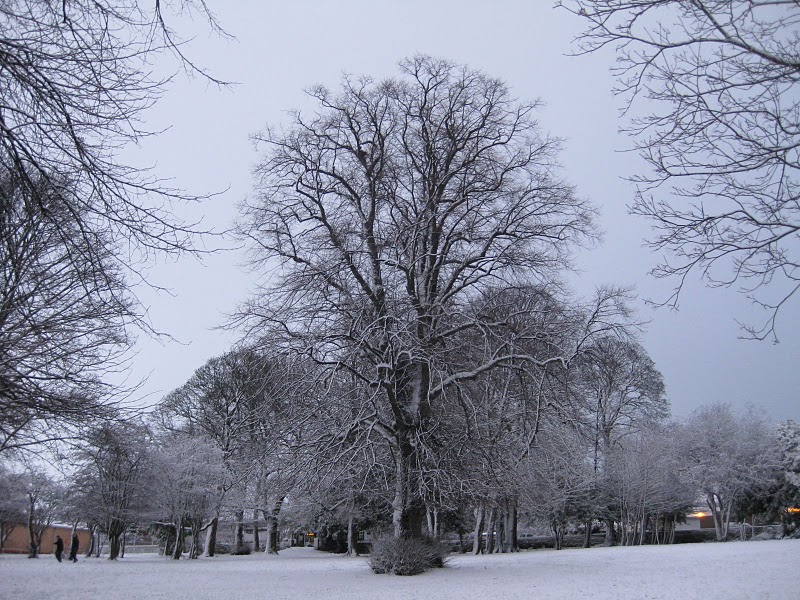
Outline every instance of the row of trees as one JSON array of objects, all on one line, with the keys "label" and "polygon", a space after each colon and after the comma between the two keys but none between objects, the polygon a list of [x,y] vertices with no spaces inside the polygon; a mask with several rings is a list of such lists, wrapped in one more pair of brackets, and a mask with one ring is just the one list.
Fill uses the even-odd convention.
[{"label": "row of trees", "polygon": [[[118,558],[126,530],[145,527],[161,538],[168,553],[177,560],[185,549],[184,538],[190,539],[189,556],[214,555],[219,520],[236,523],[236,544],[242,549],[244,525],[252,526],[255,551],[260,549],[259,529],[267,523],[266,551],[277,553],[279,530],[347,531],[346,549],[356,550],[356,530],[391,530],[393,459],[379,444],[362,445],[340,411],[320,412],[342,401],[331,384],[314,392],[307,384],[285,385],[309,375],[249,354],[232,353],[206,363],[186,385],[167,396],[149,422],[102,426],[69,460],[76,468],[67,482],[56,483],[40,472],[2,470],[0,517],[4,542],[12,526],[27,523],[32,557],[37,555],[42,532],[54,521],[85,525],[108,540],[110,558]],[[472,532],[473,552],[506,552],[518,549],[518,527],[549,527],[560,549],[565,531],[583,526],[588,547],[593,526],[604,521],[607,544],[671,543],[677,523],[704,502],[713,515],[718,540],[728,539],[730,521],[781,520],[787,533],[795,527],[800,496],[800,425],[790,421],[774,429],[756,411],[735,414],[727,404],[706,406],[681,423],[652,417],[617,402],[621,388],[592,407],[575,402],[568,413],[545,392],[531,403],[531,415],[514,401],[510,382],[502,382],[508,395],[501,404],[491,397],[481,405],[464,399],[437,428],[438,453],[426,455],[421,532],[432,537]],[[244,374],[250,388],[235,396],[218,394]],[[240,370],[245,365],[259,370],[264,385],[253,387],[253,372]],[[289,403],[285,390],[303,390]],[[609,413],[627,415],[610,425]],[[446,442],[448,430],[463,432]]]}]

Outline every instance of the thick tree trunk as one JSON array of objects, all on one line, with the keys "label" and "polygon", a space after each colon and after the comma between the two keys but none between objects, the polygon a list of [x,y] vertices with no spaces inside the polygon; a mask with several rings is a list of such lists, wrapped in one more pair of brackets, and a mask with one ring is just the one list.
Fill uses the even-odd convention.
[{"label": "thick tree trunk", "polygon": [[437,507],[427,507],[425,511],[426,515],[428,535],[433,539],[440,539],[439,511]]},{"label": "thick tree trunk", "polygon": [[97,527],[98,526],[87,523],[87,528],[89,532],[89,544],[85,553],[85,557],[91,557],[96,545]]},{"label": "thick tree trunk", "polygon": [[235,513],[235,553],[241,552],[242,548],[244,547],[243,534],[243,526],[244,514],[243,510],[237,510]]},{"label": "thick tree trunk", "polygon": [[585,522],[585,531],[583,544],[583,548],[591,548],[591,541],[593,521],[589,520]]},{"label": "thick tree trunk", "polygon": [[486,545],[485,554],[492,554],[495,550],[495,529],[496,525],[495,520],[496,511],[495,507],[492,507],[489,512],[486,522]]},{"label": "thick tree trunk", "polygon": [[108,535],[109,548],[109,560],[115,560],[119,557],[121,546],[121,534],[117,533],[113,533]]},{"label": "thick tree trunk", "polygon": [[124,523],[115,518],[112,518],[108,525],[106,534],[108,539],[109,547],[109,560],[115,560],[120,557],[120,553],[122,548],[122,537],[125,531],[126,527]]},{"label": "thick tree trunk", "polygon": [[507,553],[514,552],[518,550],[516,543],[516,516],[515,503],[512,499],[505,502],[505,509],[500,517],[500,526],[498,530],[498,544],[502,553]]},{"label": "thick tree trunk", "polygon": [[205,545],[203,556],[207,557],[211,557],[215,556],[215,552],[219,519],[218,516],[214,516],[207,526]]},{"label": "thick tree trunk", "polygon": [[347,548],[347,555],[352,556],[358,556],[357,545],[355,533],[354,520],[354,516],[352,510],[351,510],[348,516]]},{"label": "thick tree trunk", "polygon": [[555,550],[561,550],[563,545],[563,526],[557,522],[552,523],[552,529],[554,536],[554,546]]},{"label": "thick tree trunk", "polygon": [[613,518],[607,518],[605,521],[606,528],[605,535],[605,546],[616,546],[615,522]]},{"label": "thick tree trunk", "polygon": [[258,509],[253,509],[253,521],[252,525],[253,529],[253,552],[261,552],[260,536],[259,531],[259,520],[258,516],[259,512]]},{"label": "thick tree trunk", "polygon": [[267,518],[267,541],[265,550],[268,554],[277,555],[279,551],[279,539],[278,522],[279,516],[283,503],[283,497],[279,497],[276,501],[269,515],[265,515]]},{"label": "thick tree trunk", "polygon": [[183,552],[184,540],[183,519],[178,519],[176,523],[176,532],[175,545],[172,556],[173,560],[179,560]]},{"label": "thick tree trunk", "polygon": [[475,555],[480,554],[483,548],[482,540],[482,536],[484,525],[484,506],[480,505],[475,509],[476,523],[474,533],[472,554]]},{"label": "thick tree trunk", "polygon": [[405,537],[418,538],[422,537],[422,526],[425,515],[425,508],[415,489],[414,465],[416,464],[416,450],[411,442],[407,437],[411,432],[399,436],[398,445],[399,450],[395,455],[395,492],[392,504],[394,533],[395,537]]}]

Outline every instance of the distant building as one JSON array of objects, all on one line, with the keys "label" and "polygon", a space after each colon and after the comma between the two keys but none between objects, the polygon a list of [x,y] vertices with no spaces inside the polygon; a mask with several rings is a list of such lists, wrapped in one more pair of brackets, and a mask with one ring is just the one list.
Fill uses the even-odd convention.
[{"label": "distant building", "polygon": [[709,510],[696,510],[695,512],[687,514],[685,523],[680,523],[676,526],[676,530],[690,530],[713,529],[715,528],[713,516]]},{"label": "distant building", "polygon": [[[53,524],[43,532],[39,550],[39,554],[52,554],[54,550],[54,543],[56,535],[60,535],[64,542],[65,558],[69,553],[72,534],[72,526],[64,524]],[[17,524],[0,547],[0,553],[9,554],[28,554],[30,547],[30,541],[28,529],[25,524]],[[84,528],[79,528],[75,531],[78,535],[81,553],[90,546],[90,535],[88,530]]]}]

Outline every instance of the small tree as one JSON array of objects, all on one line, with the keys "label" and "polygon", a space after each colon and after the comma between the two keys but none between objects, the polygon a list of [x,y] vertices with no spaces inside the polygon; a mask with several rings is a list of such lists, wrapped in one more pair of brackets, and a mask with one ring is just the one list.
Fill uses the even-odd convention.
[{"label": "small tree", "polygon": [[185,434],[173,434],[160,440],[160,446],[151,459],[147,490],[153,499],[150,510],[154,521],[158,521],[160,525],[170,527],[175,534],[175,541],[172,558],[177,560],[181,557],[187,528],[191,536],[190,558],[197,558],[202,551],[201,532],[215,513],[219,504],[219,483],[225,469],[221,451],[209,440]]},{"label": "small tree", "polygon": [[42,539],[42,535],[56,518],[62,495],[62,489],[51,479],[46,475],[33,468],[27,468],[23,478],[23,482],[26,504],[25,510],[29,537],[29,551],[28,558],[38,558]]},{"label": "small tree", "polygon": [[684,459],[690,480],[705,497],[713,516],[718,541],[727,541],[730,519],[736,502],[749,492],[764,488],[775,478],[780,459],[775,441],[775,432],[766,423],[763,417],[752,409],[741,415],[736,415],[728,404],[715,404],[698,409],[687,420],[682,436]]},{"label": "small tree", "polygon": [[117,560],[122,548],[122,537],[129,526],[140,518],[151,499],[146,496],[145,476],[149,474],[149,462],[151,458],[151,443],[149,430],[141,423],[130,421],[102,425],[88,435],[86,445],[77,453],[81,466],[75,478],[75,486],[83,491],[87,515],[92,515],[109,540],[109,560]]}]

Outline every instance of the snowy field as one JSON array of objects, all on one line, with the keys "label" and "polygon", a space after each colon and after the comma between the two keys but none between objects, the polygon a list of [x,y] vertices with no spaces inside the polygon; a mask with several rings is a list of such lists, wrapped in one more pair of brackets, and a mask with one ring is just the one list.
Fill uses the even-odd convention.
[{"label": "snowy field", "polygon": [[512,555],[473,556],[453,555],[447,567],[413,577],[373,575],[364,559],[334,556],[302,548],[284,550],[279,557],[256,555],[245,557],[223,556],[207,559],[173,561],[154,555],[133,555],[114,563],[104,559],[83,559],[77,564],[56,562],[52,555],[31,561],[22,556],[0,556],[0,599],[26,600],[69,598],[160,600],[276,600],[304,598],[329,600],[462,599],[478,598],[505,599],[616,599],[623,598],[738,599],[743,598],[784,600],[800,597],[800,540],[712,543],[687,545],[530,551]]}]

